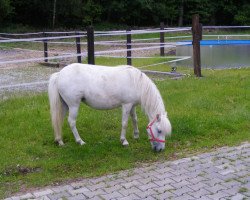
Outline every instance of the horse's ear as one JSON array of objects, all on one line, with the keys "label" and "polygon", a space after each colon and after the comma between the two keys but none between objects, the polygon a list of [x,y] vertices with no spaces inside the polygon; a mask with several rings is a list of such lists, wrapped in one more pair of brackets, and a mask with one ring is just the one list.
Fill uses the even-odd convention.
[{"label": "horse's ear", "polygon": [[160,114],[157,114],[156,117],[158,122],[162,121],[161,120],[161,118]]}]

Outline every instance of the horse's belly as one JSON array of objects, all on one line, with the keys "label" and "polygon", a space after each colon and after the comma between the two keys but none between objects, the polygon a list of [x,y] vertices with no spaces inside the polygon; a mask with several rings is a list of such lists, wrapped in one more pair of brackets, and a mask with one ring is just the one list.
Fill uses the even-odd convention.
[{"label": "horse's belly", "polygon": [[104,97],[100,95],[94,95],[96,96],[91,96],[83,98],[82,101],[86,104],[93,108],[98,109],[110,109],[118,107],[123,103],[122,101],[116,98],[111,96],[112,97]]}]

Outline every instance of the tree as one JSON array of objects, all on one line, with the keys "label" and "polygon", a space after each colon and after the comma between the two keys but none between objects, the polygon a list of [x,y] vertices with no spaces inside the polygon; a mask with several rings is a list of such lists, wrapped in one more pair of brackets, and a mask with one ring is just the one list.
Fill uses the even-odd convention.
[{"label": "tree", "polygon": [[13,7],[11,5],[10,0],[1,0],[0,3],[0,22],[1,24],[9,18],[10,18],[12,13],[13,13]]},{"label": "tree", "polygon": [[250,4],[243,4],[240,10],[239,8],[238,11],[236,15],[234,16],[234,20],[236,24],[243,25],[250,25]]},{"label": "tree", "polygon": [[94,0],[87,0],[87,1],[83,6],[83,20],[82,20],[84,25],[93,25],[94,22],[100,22],[101,20],[100,15],[101,17],[102,12],[102,8],[99,2],[94,2]]},{"label": "tree", "polygon": [[56,12],[56,0],[54,0],[53,9],[53,14],[52,25],[53,30],[55,26]]}]

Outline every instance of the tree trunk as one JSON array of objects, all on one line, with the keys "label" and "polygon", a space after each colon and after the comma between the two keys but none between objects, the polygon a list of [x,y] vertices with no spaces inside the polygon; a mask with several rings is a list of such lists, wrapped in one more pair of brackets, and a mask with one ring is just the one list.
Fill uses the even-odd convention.
[{"label": "tree trunk", "polygon": [[54,29],[55,25],[56,13],[56,0],[54,0],[53,14],[52,28]]},{"label": "tree trunk", "polygon": [[179,27],[183,26],[183,21],[184,7],[184,0],[180,0],[179,10],[179,14],[178,25]]}]

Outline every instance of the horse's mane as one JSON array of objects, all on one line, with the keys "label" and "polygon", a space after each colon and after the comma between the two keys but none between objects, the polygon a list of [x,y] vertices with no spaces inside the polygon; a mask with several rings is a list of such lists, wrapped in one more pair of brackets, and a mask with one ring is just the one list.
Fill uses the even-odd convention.
[{"label": "horse's mane", "polygon": [[127,66],[127,69],[130,69],[130,75],[134,83],[137,90],[137,91],[141,93],[141,100],[140,98],[142,108],[145,112],[151,119],[155,118],[157,114],[166,114],[165,109],[165,107],[161,96],[159,91],[156,86],[151,79],[142,72],[139,70],[133,67]]}]

